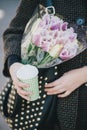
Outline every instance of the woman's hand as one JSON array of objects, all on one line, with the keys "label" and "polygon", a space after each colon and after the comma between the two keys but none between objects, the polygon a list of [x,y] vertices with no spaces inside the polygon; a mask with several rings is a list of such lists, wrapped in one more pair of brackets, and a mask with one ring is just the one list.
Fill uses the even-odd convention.
[{"label": "woman's hand", "polygon": [[46,85],[45,86],[45,91],[46,91],[48,95],[52,95],[57,94],[59,98],[60,97],[65,97],[69,95],[76,89],[83,84],[87,82],[87,67],[82,67],[84,68],[76,69],[72,70],[66,73],[61,77],[53,82],[49,83]]},{"label": "woman's hand", "polygon": [[27,100],[31,100],[29,99],[29,95],[33,94],[31,92],[27,92],[22,89],[25,87],[29,87],[29,85],[21,82],[18,80],[16,74],[17,72],[20,68],[21,67],[24,65],[20,63],[15,63],[11,65],[10,68],[9,72],[10,72],[11,77],[13,81],[14,86],[17,91],[18,94],[23,98]]}]

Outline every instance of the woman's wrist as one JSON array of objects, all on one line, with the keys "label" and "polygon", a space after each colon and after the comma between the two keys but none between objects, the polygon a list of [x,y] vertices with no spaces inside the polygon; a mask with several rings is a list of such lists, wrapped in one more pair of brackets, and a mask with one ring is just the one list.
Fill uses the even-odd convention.
[{"label": "woman's wrist", "polygon": [[83,66],[85,67],[78,68],[70,71],[68,72],[71,72],[76,75],[74,75],[76,78],[78,83],[79,82],[82,86],[82,84],[87,83],[87,66]]},{"label": "woman's wrist", "polygon": [[80,74],[82,78],[84,84],[85,83],[87,82],[87,66],[83,66],[85,67],[80,68]]}]

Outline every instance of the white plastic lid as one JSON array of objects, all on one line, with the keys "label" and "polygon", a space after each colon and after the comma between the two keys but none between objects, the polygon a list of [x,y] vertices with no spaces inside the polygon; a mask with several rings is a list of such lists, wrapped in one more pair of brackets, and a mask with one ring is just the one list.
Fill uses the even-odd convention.
[{"label": "white plastic lid", "polygon": [[22,80],[32,79],[32,78],[37,76],[38,74],[38,70],[35,66],[29,65],[25,65],[23,66],[18,70],[16,74],[18,76],[16,77]]}]

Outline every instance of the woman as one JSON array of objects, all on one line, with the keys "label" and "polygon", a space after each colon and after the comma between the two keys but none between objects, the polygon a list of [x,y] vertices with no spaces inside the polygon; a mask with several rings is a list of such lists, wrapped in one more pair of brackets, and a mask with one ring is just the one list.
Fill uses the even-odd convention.
[{"label": "woman", "polygon": [[[87,49],[71,60],[62,64],[57,67],[58,66],[53,67],[55,68],[55,72],[58,77],[57,79],[45,85],[45,89],[44,89],[48,96],[49,95],[56,95],[58,96],[57,107],[57,116],[56,129],[59,130],[87,130],[87,91],[87,83],[86,85],[87,79],[87,53]],[[32,93],[30,93],[25,92],[22,88],[24,87],[28,87],[28,85],[20,82],[17,78],[16,75],[17,70],[22,66],[24,65],[22,64],[21,63],[21,41],[24,30],[27,23],[30,18],[31,18],[35,8],[40,3],[45,6],[46,2],[44,0],[38,1],[40,0],[22,0],[18,9],[16,15],[11,22],[9,28],[4,32],[3,37],[4,43],[5,57],[5,61],[4,68],[3,72],[5,76],[11,76],[12,79],[18,94],[23,98],[27,100],[29,100],[28,95]],[[68,22],[73,26],[74,25],[77,30],[78,35],[79,35],[83,40],[86,35],[87,27],[86,28],[87,22],[87,1],[85,0],[71,0],[73,1],[67,0],[53,0],[53,6],[55,7],[56,13],[63,17],[64,20]]]}]

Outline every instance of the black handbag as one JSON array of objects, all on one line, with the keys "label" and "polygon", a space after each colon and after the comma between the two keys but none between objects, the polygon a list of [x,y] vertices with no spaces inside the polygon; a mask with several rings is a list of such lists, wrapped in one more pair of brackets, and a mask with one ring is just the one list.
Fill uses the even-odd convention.
[{"label": "black handbag", "polygon": [[44,88],[45,83],[54,81],[54,80],[58,78],[57,71],[57,66],[54,67],[46,69],[39,69],[39,87],[40,97],[36,101],[32,101],[30,102],[20,97],[17,93],[12,83],[12,80],[10,80],[1,92],[0,95],[0,110],[6,119],[7,123],[8,123],[10,128],[14,130],[41,130],[48,129],[53,130],[55,129],[56,117],[56,103],[57,99],[56,95],[53,95],[49,96],[45,93]]}]

